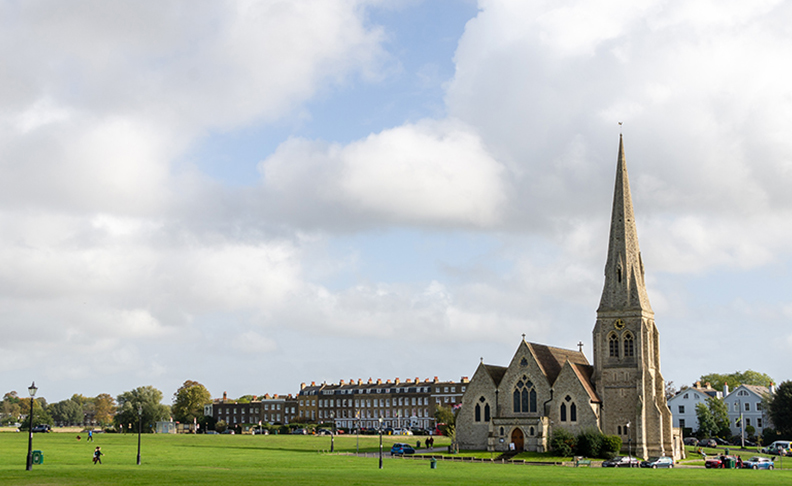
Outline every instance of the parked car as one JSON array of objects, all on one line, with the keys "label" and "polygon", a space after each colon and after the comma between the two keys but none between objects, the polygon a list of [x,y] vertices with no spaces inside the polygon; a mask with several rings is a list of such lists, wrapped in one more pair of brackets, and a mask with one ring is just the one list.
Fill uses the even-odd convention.
[{"label": "parked car", "polygon": [[701,447],[706,447],[717,448],[718,446],[717,442],[713,439],[703,439],[699,441],[698,446]]},{"label": "parked car", "polygon": [[414,434],[408,429],[402,429],[398,428],[393,430],[393,435],[403,435],[408,436]]},{"label": "parked car", "polygon": [[725,446],[731,445],[730,443],[723,439],[722,438],[716,437],[714,439],[718,445]]},{"label": "parked car", "polygon": [[219,433],[215,430],[206,430],[208,431],[203,432],[208,435],[219,435]]},{"label": "parked car", "polygon": [[640,467],[649,468],[674,468],[674,462],[672,458],[665,456],[660,457],[650,457],[645,461],[641,462]]},{"label": "parked car", "polygon": [[775,441],[766,447],[761,450],[764,453],[768,453],[768,454],[785,456],[790,455],[790,448],[792,448],[792,442],[788,441]]},{"label": "parked car", "polygon": [[734,461],[736,464],[736,457],[732,456],[720,455],[712,456],[707,458],[705,462],[705,468],[726,468],[726,461]]},{"label": "parked car", "polygon": [[226,429],[220,434],[225,434],[234,435],[235,433],[235,431],[231,429]]},{"label": "parked car", "polygon": [[414,454],[416,450],[408,444],[402,443],[394,443],[391,449],[391,455],[395,455]]},{"label": "parked car", "polygon": [[51,432],[51,429],[49,425],[45,424],[39,424],[41,425],[36,425],[32,427],[32,432],[37,433],[46,433]]},{"label": "parked car", "polygon": [[686,437],[688,438],[684,438],[684,444],[686,445],[695,446],[697,445],[699,441],[697,438],[693,437]]},{"label": "parked car", "polygon": [[302,428],[298,428],[291,431],[291,434],[296,435],[307,435],[307,433],[306,429]]},{"label": "parked car", "polygon": [[774,469],[774,463],[770,459],[763,457],[755,456],[747,460],[743,461],[743,468],[750,469]]},{"label": "parked car", "polygon": [[617,456],[613,458],[602,463],[602,467],[639,467],[640,465],[638,458],[627,456]]}]

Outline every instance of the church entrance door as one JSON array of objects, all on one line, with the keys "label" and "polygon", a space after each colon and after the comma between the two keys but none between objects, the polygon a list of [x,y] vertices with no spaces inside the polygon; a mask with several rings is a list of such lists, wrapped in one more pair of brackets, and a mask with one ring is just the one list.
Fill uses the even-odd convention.
[{"label": "church entrance door", "polygon": [[518,452],[523,451],[524,447],[524,434],[520,428],[517,428],[512,432],[511,441],[514,445],[514,450]]}]

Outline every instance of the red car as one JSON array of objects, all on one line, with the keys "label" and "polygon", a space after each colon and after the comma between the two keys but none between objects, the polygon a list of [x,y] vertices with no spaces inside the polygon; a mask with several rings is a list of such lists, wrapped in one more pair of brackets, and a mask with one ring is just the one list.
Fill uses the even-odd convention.
[{"label": "red car", "polygon": [[736,462],[736,457],[730,456],[721,455],[719,456],[715,456],[708,458],[705,462],[705,468],[724,468],[726,459]]}]

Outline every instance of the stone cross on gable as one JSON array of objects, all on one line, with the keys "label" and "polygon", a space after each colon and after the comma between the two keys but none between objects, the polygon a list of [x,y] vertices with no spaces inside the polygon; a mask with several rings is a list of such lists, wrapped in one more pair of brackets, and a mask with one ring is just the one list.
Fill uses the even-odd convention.
[{"label": "stone cross on gable", "polygon": [[579,352],[581,352],[582,354],[582,349],[584,345],[585,344],[581,342],[583,341],[579,341],[579,343],[577,344],[579,348]]}]

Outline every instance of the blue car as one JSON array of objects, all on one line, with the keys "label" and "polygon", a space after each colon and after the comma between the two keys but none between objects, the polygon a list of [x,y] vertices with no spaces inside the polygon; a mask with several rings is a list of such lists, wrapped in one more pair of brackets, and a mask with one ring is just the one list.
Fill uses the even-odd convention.
[{"label": "blue car", "polygon": [[414,454],[416,450],[408,444],[402,443],[394,443],[391,449],[391,455],[395,455]]},{"label": "blue car", "polygon": [[774,464],[769,458],[755,456],[747,460],[743,461],[743,468],[752,469],[767,469],[771,470],[774,469]]}]

